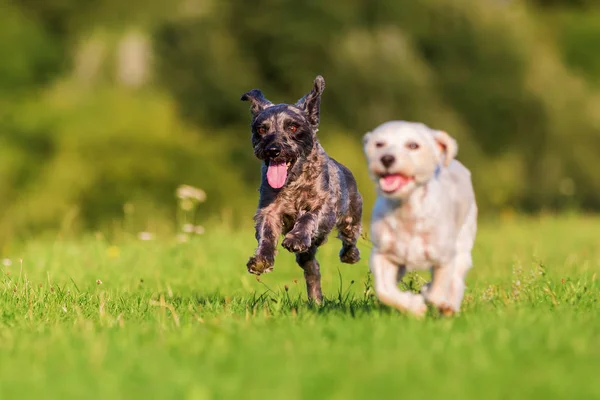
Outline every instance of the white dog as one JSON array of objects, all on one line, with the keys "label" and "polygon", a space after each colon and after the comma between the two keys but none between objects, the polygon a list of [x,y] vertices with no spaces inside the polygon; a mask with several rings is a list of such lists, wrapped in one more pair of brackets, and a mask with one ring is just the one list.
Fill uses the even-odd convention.
[{"label": "white dog", "polygon": [[[472,265],[471,253],[477,229],[477,210],[470,173],[463,165],[454,159],[457,152],[457,142],[445,132],[432,129],[423,124],[403,121],[391,121],[381,125],[364,137],[364,149],[371,177],[377,185],[378,193],[371,220],[371,235],[374,246],[370,261],[370,268],[373,275],[376,294],[383,303],[419,316],[426,312],[426,302],[432,304],[445,314],[458,312],[463,299],[465,275]],[[432,272],[432,282],[425,287],[421,294],[400,291],[397,284],[406,271],[430,268]]]}]

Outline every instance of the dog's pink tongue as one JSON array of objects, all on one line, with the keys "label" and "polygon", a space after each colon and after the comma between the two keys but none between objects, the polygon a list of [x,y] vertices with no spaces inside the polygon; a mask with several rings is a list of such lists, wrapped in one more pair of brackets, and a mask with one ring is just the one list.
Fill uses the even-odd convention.
[{"label": "dog's pink tongue", "polygon": [[394,192],[399,189],[404,185],[411,181],[411,178],[398,174],[394,174],[392,175],[388,175],[380,178],[380,186],[384,192]]},{"label": "dog's pink tongue", "polygon": [[287,165],[283,162],[277,163],[270,161],[267,172],[267,180],[270,186],[277,189],[282,187],[285,183],[287,176]]}]

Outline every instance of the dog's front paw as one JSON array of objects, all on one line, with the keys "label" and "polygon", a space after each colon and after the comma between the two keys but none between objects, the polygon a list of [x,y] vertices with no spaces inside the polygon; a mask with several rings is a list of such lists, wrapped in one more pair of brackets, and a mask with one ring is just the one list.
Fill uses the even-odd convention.
[{"label": "dog's front paw", "polygon": [[439,312],[441,314],[445,316],[452,316],[457,310],[451,304],[451,303],[444,298],[439,298],[432,296],[427,292],[430,288],[428,284],[421,292],[422,292],[427,302],[435,307]]},{"label": "dog's front paw", "polygon": [[260,274],[271,272],[273,268],[274,261],[272,259],[265,257],[261,255],[256,255],[251,257],[247,263],[247,268],[249,273],[257,275],[262,275]]},{"label": "dog's front paw", "polygon": [[454,315],[457,311],[452,307],[448,305],[443,305],[442,307],[438,308],[438,312],[439,311],[441,315],[449,317]]},{"label": "dog's front paw", "polygon": [[341,262],[349,264],[353,264],[358,262],[360,259],[360,254],[359,249],[355,246],[344,246],[341,250],[339,255]]},{"label": "dog's front paw", "polygon": [[413,295],[407,309],[410,313],[419,318],[423,317],[427,311],[427,306],[424,298],[420,295]]},{"label": "dog's front paw", "polygon": [[286,236],[282,242],[282,247],[293,253],[302,253],[307,251],[310,247],[310,238],[303,236],[298,235],[290,232]]}]

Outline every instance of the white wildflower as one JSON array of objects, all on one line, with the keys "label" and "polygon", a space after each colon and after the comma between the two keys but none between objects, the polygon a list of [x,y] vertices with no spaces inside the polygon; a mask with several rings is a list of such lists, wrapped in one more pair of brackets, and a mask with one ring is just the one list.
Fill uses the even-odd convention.
[{"label": "white wildflower", "polygon": [[202,189],[198,188],[188,185],[181,185],[177,188],[176,195],[179,199],[189,199],[194,200],[198,202],[202,202],[206,200],[206,193]]},{"label": "white wildflower", "polygon": [[154,239],[154,234],[149,232],[141,232],[139,233],[138,234],[138,239],[141,240],[145,241],[149,241]]}]

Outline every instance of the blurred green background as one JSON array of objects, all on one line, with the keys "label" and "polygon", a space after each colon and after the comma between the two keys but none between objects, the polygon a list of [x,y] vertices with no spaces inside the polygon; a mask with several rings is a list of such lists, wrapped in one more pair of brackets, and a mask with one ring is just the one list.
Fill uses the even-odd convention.
[{"label": "blurred green background", "polygon": [[204,189],[208,198],[192,217],[194,224],[221,220],[234,225],[249,225],[256,205],[259,165],[250,148],[248,104],[238,101],[242,92],[258,87],[274,102],[293,102],[309,90],[315,76],[322,73],[328,84],[323,98],[320,137],[327,151],[354,170],[369,209],[375,193],[366,175],[360,139],[366,131],[389,119],[418,120],[447,131],[459,140],[459,157],[472,171],[482,215],[502,213],[600,209],[600,7],[596,1],[488,0],[313,0],[301,1],[278,0],[230,1],[206,0],[0,0],[0,242],[50,232],[75,232],[125,227],[135,231],[175,231],[178,185],[185,184]]}]

